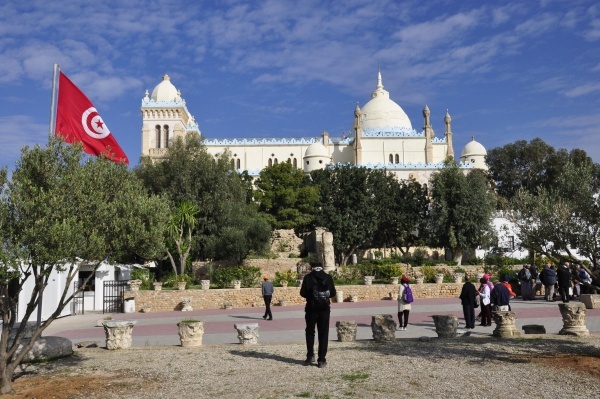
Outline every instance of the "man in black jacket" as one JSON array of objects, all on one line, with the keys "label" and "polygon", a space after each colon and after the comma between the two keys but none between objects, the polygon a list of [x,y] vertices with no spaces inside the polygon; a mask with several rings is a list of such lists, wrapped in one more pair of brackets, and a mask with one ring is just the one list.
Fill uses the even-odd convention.
[{"label": "man in black jacket", "polygon": [[471,329],[475,328],[475,314],[474,310],[476,298],[478,294],[477,290],[472,282],[475,279],[467,279],[462,288],[460,296],[461,304],[462,304],[465,323],[467,329]]},{"label": "man in black jacket", "polygon": [[310,365],[315,361],[314,352],[315,324],[316,325],[318,336],[318,352],[317,367],[322,368],[327,366],[326,358],[328,343],[328,339],[330,312],[330,303],[329,298],[334,297],[336,292],[333,280],[331,276],[323,271],[321,263],[315,262],[311,262],[312,271],[304,277],[300,291],[300,295],[307,300],[305,311],[306,328],[305,333],[307,349],[307,355],[304,365],[306,366]]},{"label": "man in black jacket", "polygon": [[497,280],[493,281],[494,288],[491,293],[491,301],[492,305],[496,311],[509,311],[509,305],[510,295],[507,287],[502,284]]},{"label": "man in black jacket", "polygon": [[559,293],[561,297],[563,303],[568,303],[570,298],[569,289],[571,286],[571,278],[570,263],[566,261],[563,265],[558,267],[557,274],[558,285],[559,289]]}]

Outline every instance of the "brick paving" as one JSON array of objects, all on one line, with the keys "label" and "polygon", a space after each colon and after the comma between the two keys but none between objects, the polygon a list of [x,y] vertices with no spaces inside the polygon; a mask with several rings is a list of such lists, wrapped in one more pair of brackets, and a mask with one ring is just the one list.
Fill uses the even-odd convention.
[{"label": "brick paving", "polygon": [[[232,325],[243,323],[259,323],[259,343],[296,343],[304,341],[304,311],[301,305],[282,307],[272,307],[274,321],[263,320],[264,307],[233,309],[229,310],[215,309],[186,312],[177,311],[148,313],[112,314],[85,313],[85,315],[69,316],[55,321],[44,331],[44,336],[61,336],[71,339],[74,343],[86,340],[100,341],[100,345],[104,346],[105,339],[103,327],[96,327],[97,321],[109,316],[116,320],[137,320],[133,333],[133,346],[180,345],[176,325],[178,321],[189,318],[196,318],[204,321],[205,333],[203,339],[203,345],[222,344],[238,344],[237,333]],[[396,331],[396,338],[437,337],[431,316],[435,314],[453,314],[459,317],[460,326],[464,326],[459,298],[416,299],[411,311],[407,331]],[[397,323],[397,302],[393,300],[333,303],[330,324],[330,340],[336,340],[335,322],[339,320],[354,320],[358,323],[357,339],[372,339],[371,326],[371,316],[378,314],[392,314]],[[511,302],[512,310],[516,313],[517,319],[516,324],[519,329],[526,324],[539,324],[544,325],[548,334],[557,334],[563,325],[557,302],[547,302],[542,299],[531,301],[523,301],[515,298]],[[586,315],[586,325],[592,334],[600,334],[600,309],[588,309]],[[471,332],[472,336],[490,336],[494,327],[477,327]]]}]

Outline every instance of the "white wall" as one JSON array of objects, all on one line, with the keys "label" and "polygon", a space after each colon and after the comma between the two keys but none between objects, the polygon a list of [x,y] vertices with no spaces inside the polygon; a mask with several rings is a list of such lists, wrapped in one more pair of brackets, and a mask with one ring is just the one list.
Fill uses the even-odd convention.
[{"label": "white wall", "polygon": [[[66,283],[66,272],[59,272],[55,269],[51,272],[48,284],[43,294],[42,303],[42,321],[47,319],[56,309]],[[33,276],[30,276],[23,285],[23,288],[19,295],[19,300],[17,314],[17,320],[21,321],[25,313],[27,304],[30,300],[32,291],[35,286]],[[71,315],[71,306],[67,304],[59,316]],[[38,309],[36,308],[28,321],[38,321]],[[70,295],[73,291],[72,284],[69,288],[67,295]]]}]

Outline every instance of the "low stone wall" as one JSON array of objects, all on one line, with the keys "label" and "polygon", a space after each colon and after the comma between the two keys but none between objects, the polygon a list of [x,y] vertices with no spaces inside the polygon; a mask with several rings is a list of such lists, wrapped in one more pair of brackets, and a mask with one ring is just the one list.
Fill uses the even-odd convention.
[{"label": "low stone wall", "polygon": [[[154,312],[180,310],[183,298],[190,298],[192,309],[216,309],[223,308],[227,304],[234,308],[247,308],[264,306],[260,288],[243,288],[238,290],[230,289],[188,290],[164,290],[158,291],[146,290],[130,292],[126,292],[127,298],[135,298],[135,311]],[[399,286],[390,284],[378,284],[370,286],[360,285],[345,285],[336,287],[338,291],[343,291],[344,301],[348,301],[352,295],[357,295],[359,301],[373,301],[387,299],[396,299]],[[458,297],[463,284],[445,283],[443,284],[433,284],[411,285],[416,302],[421,298],[441,298]],[[273,305],[278,305],[282,300],[287,305],[300,305],[306,302],[299,294],[300,287],[275,287],[273,298]]]}]

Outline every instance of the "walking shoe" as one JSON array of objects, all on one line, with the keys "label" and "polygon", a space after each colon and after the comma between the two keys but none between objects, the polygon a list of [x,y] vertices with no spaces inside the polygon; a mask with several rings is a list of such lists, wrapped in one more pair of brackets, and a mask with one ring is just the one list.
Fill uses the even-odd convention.
[{"label": "walking shoe", "polygon": [[311,364],[315,362],[315,358],[313,354],[312,356],[308,357],[307,358],[304,362],[303,365],[306,366],[310,366]]},{"label": "walking shoe", "polygon": [[261,318],[265,319],[267,318],[267,317],[266,315]]},{"label": "walking shoe", "polygon": [[325,368],[327,366],[327,362],[325,361],[319,361],[317,367],[320,368]]}]

